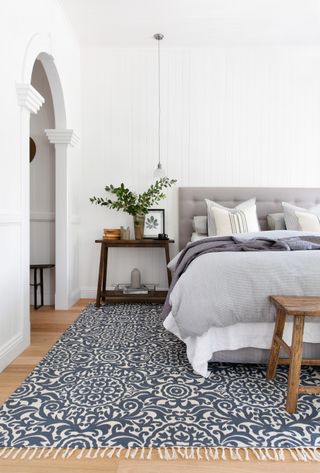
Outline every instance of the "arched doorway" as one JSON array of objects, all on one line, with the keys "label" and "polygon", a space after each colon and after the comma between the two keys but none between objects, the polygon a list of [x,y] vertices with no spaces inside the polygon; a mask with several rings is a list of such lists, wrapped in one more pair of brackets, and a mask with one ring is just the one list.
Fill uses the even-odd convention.
[{"label": "arched doorway", "polygon": [[75,145],[76,139],[73,130],[66,128],[66,112],[62,86],[52,51],[51,39],[49,35],[36,34],[29,41],[24,58],[21,82],[16,85],[17,89],[18,102],[21,107],[21,143],[20,147],[21,153],[21,165],[22,183],[21,194],[23,214],[21,231],[23,242],[22,254],[23,280],[28,283],[24,285],[22,298],[23,302],[23,309],[24,331],[29,332],[29,307],[30,295],[29,290],[30,238],[30,210],[29,145],[30,113],[37,113],[44,102],[43,98],[31,84],[32,71],[36,61],[40,61],[47,77],[51,93],[54,112],[55,128],[45,129],[48,140],[55,148],[55,251],[56,266],[55,271],[56,276],[55,287],[55,308],[60,309],[70,308],[69,279],[68,222],[68,170],[67,163],[68,145]]}]

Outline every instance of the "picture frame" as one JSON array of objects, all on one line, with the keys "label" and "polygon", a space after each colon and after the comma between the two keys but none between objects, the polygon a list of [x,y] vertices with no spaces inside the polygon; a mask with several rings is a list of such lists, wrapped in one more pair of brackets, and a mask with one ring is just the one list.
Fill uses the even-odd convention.
[{"label": "picture frame", "polygon": [[144,234],[144,238],[148,238],[153,239],[158,238],[158,234],[165,233],[165,209],[148,209],[148,213],[145,215]]}]

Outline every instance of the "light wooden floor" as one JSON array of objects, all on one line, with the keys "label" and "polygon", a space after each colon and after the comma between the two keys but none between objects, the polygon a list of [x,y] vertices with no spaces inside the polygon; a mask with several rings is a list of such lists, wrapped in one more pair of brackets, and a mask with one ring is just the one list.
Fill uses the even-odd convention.
[{"label": "light wooden floor", "polygon": [[[49,459],[30,460],[10,459],[0,459],[0,472],[9,473],[38,473],[49,472],[70,473],[74,472],[78,473],[89,472],[123,473],[208,473],[213,471],[221,473],[260,473],[264,472],[283,473],[293,473],[320,472],[320,463],[299,463],[289,460],[285,462],[258,462],[253,458],[251,462],[227,461],[206,461],[178,460],[174,461],[152,460],[100,459],[91,460],[87,459],[77,460],[73,458],[65,460],[59,459],[55,460]],[[49,307],[45,307],[37,311],[31,313],[32,341],[31,346],[21,355],[5,370],[0,375],[0,400],[2,404],[19,385],[33,368],[41,359],[61,334],[74,320],[86,304],[91,301],[81,300],[68,311],[56,311]]]}]

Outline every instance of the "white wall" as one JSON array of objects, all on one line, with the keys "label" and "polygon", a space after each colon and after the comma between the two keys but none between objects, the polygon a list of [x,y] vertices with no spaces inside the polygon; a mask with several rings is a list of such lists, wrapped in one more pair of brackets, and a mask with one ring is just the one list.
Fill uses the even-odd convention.
[{"label": "white wall", "polygon": [[[319,186],[320,154],[320,48],[304,47],[261,47],[163,49],[162,84],[162,137],[163,163],[169,176],[178,179],[178,186]],[[94,296],[97,278],[98,250],[93,240],[100,236],[104,227],[115,227],[132,222],[127,215],[92,206],[88,201],[90,195],[101,195],[106,184],[124,182],[137,191],[143,191],[152,180],[152,174],[157,162],[157,125],[156,50],[146,49],[90,49],[82,50],[82,76],[84,175],[82,190],[82,231],[80,252],[82,296]],[[111,277],[107,285],[128,280],[131,268],[137,266],[142,270],[145,280],[166,286],[164,266],[159,251],[142,250],[114,250],[110,256]],[[159,206],[166,209],[167,229],[170,236],[177,239],[177,211],[176,190]]]},{"label": "white wall", "polygon": [[[29,175],[29,162],[22,160],[23,152],[21,145],[21,124],[26,122],[27,112],[19,107],[17,99],[16,84],[23,81],[23,70],[26,63],[26,49],[36,37],[49,37],[52,53],[61,80],[66,106],[67,126],[76,130],[80,135],[80,93],[79,48],[70,25],[66,20],[59,3],[55,0],[11,0],[1,2],[0,13],[0,54],[2,67],[0,77],[1,111],[2,120],[1,133],[2,149],[0,159],[0,334],[0,370],[4,367],[29,344],[29,260],[28,256],[29,240],[29,187],[25,176]],[[68,206],[70,216],[70,249],[78,246],[78,224],[73,225],[71,217],[79,215],[78,201],[79,187],[79,177],[81,165],[79,148],[72,148],[68,154],[69,164]],[[70,272],[70,292],[76,296],[79,292],[77,260],[73,251]]]},{"label": "white wall", "polygon": [[[30,135],[36,143],[36,154],[34,159],[30,164],[30,264],[42,264],[55,263],[55,151],[53,146],[49,142],[44,129],[51,129],[55,127],[54,113],[51,93],[49,83],[44,69],[40,61],[36,61],[32,74],[32,86],[41,94],[45,101],[38,113],[31,115],[30,122]],[[44,301],[45,305],[53,305],[55,292],[55,270],[44,270]],[[30,287],[30,298],[31,304],[34,304],[34,288]],[[31,282],[33,283],[34,271],[30,271]],[[40,290],[38,287],[38,296],[37,303],[40,304]],[[40,276],[38,271],[38,282]]]}]

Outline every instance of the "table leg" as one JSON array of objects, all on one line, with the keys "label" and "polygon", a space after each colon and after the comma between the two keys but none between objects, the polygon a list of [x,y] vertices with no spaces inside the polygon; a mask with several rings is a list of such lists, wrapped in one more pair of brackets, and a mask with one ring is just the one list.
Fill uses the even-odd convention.
[{"label": "table leg", "polygon": [[297,408],[298,395],[300,380],[301,365],[303,345],[304,315],[300,316],[295,316],[294,319],[293,332],[291,350],[292,353],[290,362],[288,384],[288,390],[286,408],[289,413],[294,413]]},{"label": "table leg", "polygon": [[266,376],[269,379],[274,379],[278,363],[279,356],[280,350],[280,345],[278,342],[277,337],[282,339],[284,328],[286,318],[286,314],[282,309],[278,308],[277,313],[272,342],[271,349],[269,357],[268,366]]},{"label": "table leg", "polygon": [[101,299],[101,292],[103,275],[104,259],[104,250],[105,248],[102,242],[101,244],[100,261],[99,268],[98,283],[97,288],[96,303],[96,307],[100,307]]},{"label": "table leg", "polygon": [[167,270],[167,275],[169,287],[171,285],[172,279],[172,275],[170,269],[169,270],[168,265],[170,261],[169,245],[168,241],[165,245],[165,255]]},{"label": "table leg", "polygon": [[106,300],[105,295],[106,288],[107,272],[108,253],[108,247],[105,247],[104,254],[104,261],[103,272],[102,291],[102,300],[104,301]]},{"label": "table leg", "polygon": [[34,268],[34,309],[36,310],[38,309],[37,302],[37,268]]},{"label": "table leg", "polygon": [[43,268],[40,268],[40,285],[41,301],[41,306],[45,305],[44,304],[44,293],[43,276]]}]

